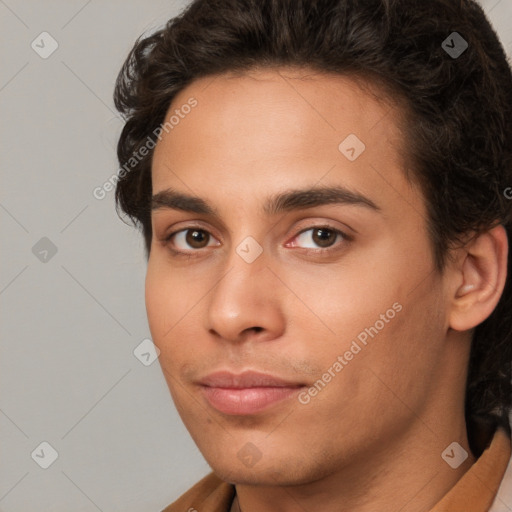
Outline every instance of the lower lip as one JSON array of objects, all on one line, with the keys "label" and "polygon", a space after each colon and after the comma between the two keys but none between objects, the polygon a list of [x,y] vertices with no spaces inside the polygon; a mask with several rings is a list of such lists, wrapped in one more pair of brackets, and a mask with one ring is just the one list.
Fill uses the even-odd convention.
[{"label": "lower lip", "polygon": [[212,407],[223,413],[233,415],[247,415],[259,412],[274,404],[296,395],[303,386],[297,387],[269,387],[237,388],[220,388],[205,386],[201,386],[202,390],[206,398]]}]

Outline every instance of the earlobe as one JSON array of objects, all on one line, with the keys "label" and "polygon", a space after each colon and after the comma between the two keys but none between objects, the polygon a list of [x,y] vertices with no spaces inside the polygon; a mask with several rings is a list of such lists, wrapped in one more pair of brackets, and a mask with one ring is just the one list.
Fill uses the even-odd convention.
[{"label": "earlobe", "polygon": [[492,313],[500,299],[505,285],[507,270],[508,244],[507,235],[504,226],[500,225],[479,235],[468,243],[463,249],[465,254],[461,261],[458,274],[459,280],[452,301],[452,306],[450,314],[450,328],[460,331],[470,330],[480,324]]}]

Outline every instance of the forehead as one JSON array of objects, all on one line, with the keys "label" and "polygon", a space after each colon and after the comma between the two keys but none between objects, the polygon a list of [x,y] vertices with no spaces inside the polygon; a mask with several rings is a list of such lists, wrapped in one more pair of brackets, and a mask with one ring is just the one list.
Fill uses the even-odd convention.
[{"label": "forehead", "polygon": [[[153,194],[170,187],[215,195],[214,185],[219,189],[234,191],[253,196],[263,186],[277,190],[301,180],[306,184],[318,182],[324,177],[362,191],[371,189],[371,179],[382,188],[382,176],[396,188],[403,187],[398,171],[404,168],[404,138],[399,128],[401,110],[376,87],[350,77],[295,68],[258,69],[242,74],[225,74],[205,77],[192,82],[175,97],[166,115],[166,120],[174,119],[172,130],[162,133],[162,139],[154,149],[152,174]],[[195,108],[182,108],[192,100],[196,102]]]}]

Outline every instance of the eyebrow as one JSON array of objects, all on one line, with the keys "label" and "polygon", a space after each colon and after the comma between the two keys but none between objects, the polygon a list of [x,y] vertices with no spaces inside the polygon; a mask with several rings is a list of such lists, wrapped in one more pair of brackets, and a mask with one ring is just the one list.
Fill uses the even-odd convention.
[{"label": "eyebrow", "polygon": [[[269,215],[275,215],[279,213],[311,208],[331,204],[356,205],[380,212],[380,207],[370,199],[361,194],[343,187],[312,187],[314,188],[288,190],[268,197],[263,207],[263,212]],[[219,217],[219,211],[202,198],[188,195],[173,189],[169,188],[152,196],[151,205],[151,211],[167,208],[193,213],[210,215]]]}]

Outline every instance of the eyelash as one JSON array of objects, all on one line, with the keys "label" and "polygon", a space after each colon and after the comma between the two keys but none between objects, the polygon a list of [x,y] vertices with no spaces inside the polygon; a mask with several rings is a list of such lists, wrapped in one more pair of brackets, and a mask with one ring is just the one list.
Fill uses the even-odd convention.
[{"label": "eyelash", "polygon": [[[327,224],[320,224],[318,225],[314,225],[300,231],[294,236],[292,240],[304,233],[312,230],[321,229],[325,229],[334,232],[336,236],[334,245],[324,248],[320,247],[316,249],[310,248],[302,248],[304,252],[317,254],[320,253],[330,253],[340,249],[339,247],[340,241],[336,246],[336,240],[339,235],[344,243],[352,241],[352,237],[348,235],[344,232]],[[170,243],[172,238],[179,233],[191,230],[196,230],[204,232],[213,237],[214,236],[201,226],[189,226],[173,232],[164,238],[164,243],[175,256],[179,257],[192,258],[196,256],[194,253],[198,253],[205,248],[197,249],[192,249],[186,252],[172,248]]]}]

